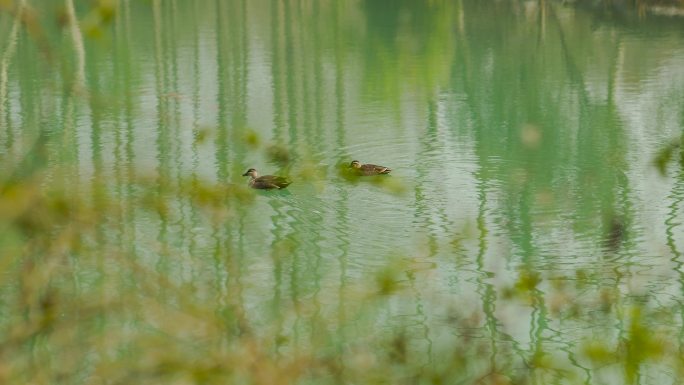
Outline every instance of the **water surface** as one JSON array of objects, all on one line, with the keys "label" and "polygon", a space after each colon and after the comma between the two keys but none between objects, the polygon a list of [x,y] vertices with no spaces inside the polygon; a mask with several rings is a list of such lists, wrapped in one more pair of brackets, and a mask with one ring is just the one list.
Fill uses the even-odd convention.
[{"label": "water surface", "polygon": [[[4,159],[34,158],[33,145],[44,144],[44,185],[59,185],[95,204],[104,193],[120,208],[99,225],[90,243],[101,259],[92,265],[72,251],[64,289],[80,295],[99,289],[105,298],[126,287],[134,291],[144,287],[118,258],[131,259],[218,314],[237,314],[241,326],[268,343],[275,356],[305,351],[335,356],[343,374],[337,380],[352,379],[376,351],[366,345],[374,338],[400,341],[412,366],[471,383],[494,371],[533,383],[677,383],[679,361],[629,357],[636,343],[635,326],[659,333],[663,351],[680,353],[682,345],[684,176],[674,165],[663,177],[652,164],[657,151],[681,134],[684,114],[684,40],[681,17],[601,13],[545,2],[463,1],[448,2],[310,1],[120,2],[110,14],[80,2],[72,11],[79,23],[69,23],[70,2],[44,11],[40,30],[18,20],[16,11],[3,14],[0,23],[3,38],[0,153]],[[125,327],[147,331],[145,300],[184,311],[162,284],[147,288],[147,299],[128,308],[136,320]],[[284,192],[247,191],[244,171],[252,166],[262,173],[288,175],[295,182]],[[393,174],[378,180],[347,180],[338,172],[353,159],[390,166]],[[207,184],[227,194],[216,210],[206,210],[181,192]],[[463,352],[476,345],[478,359],[450,358],[455,345]],[[144,208],[150,194],[169,203],[162,211]],[[596,342],[609,353],[598,358],[591,353]],[[454,364],[460,372],[439,371]],[[310,375],[313,382],[335,381]],[[103,316],[102,326],[117,324]]]}]

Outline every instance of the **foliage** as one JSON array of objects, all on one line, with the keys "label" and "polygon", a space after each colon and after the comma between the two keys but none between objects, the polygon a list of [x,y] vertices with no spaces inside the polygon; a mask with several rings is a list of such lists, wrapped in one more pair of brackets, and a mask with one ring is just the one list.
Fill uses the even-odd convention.
[{"label": "foliage", "polygon": [[[668,167],[673,163],[678,163],[684,171],[684,153],[681,149],[684,142],[684,135],[681,141],[674,141],[662,147],[662,148],[656,155],[654,159],[654,163],[661,175],[665,175]],[[679,156],[677,159],[677,154]]]},{"label": "foliage", "polygon": [[[85,67],[85,55],[108,49],[107,39],[122,13],[121,4],[105,1],[66,3],[40,13],[27,2],[2,3],[12,22],[23,27],[48,64],[61,70],[59,80],[43,73],[44,67],[27,68],[21,86],[35,87],[35,79],[46,79],[47,94],[64,91],[63,122],[54,132],[44,129],[45,117],[24,123],[21,139],[4,139],[0,176],[0,315],[0,383],[129,384],[352,384],[565,384],[619,381],[630,384],[659,369],[674,377],[684,373],[679,326],[680,302],[658,303],[644,296],[622,294],[624,267],[597,262],[584,269],[548,273],[535,267],[544,260],[523,260],[512,283],[493,283],[496,273],[477,270],[472,285],[483,301],[474,304],[461,299],[425,296],[416,307],[417,317],[403,321],[378,316],[378,310],[402,306],[406,298],[424,296],[416,288],[416,257],[399,253],[384,264],[363,273],[359,285],[338,287],[339,314],[327,314],[323,305],[331,300],[324,290],[280,300],[276,294],[264,317],[254,317],[251,303],[241,293],[255,283],[242,280],[245,264],[233,232],[258,202],[258,194],[226,179],[227,168],[241,166],[227,161],[228,143],[243,142],[246,150],[285,170],[294,169],[298,180],[324,189],[327,176],[313,155],[287,145],[282,134],[268,141],[247,127],[240,109],[221,111],[217,128],[194,128],[191,134],[194,149],[217,143],[218,181],[208,181],[197,175],[173,175],[163,164],[153,171],[139,171],[133,163],[107,174],[108,153],[97,153],[111,111],[136,110],[127,90],[117,89],[107,65]],[[587,125],[586,120],[605,124],[617,120],[614,106],[589,103],[576,67],[558,94],[536,96],[528,106],[505,102],[550,79],[529,80],[527,72],[537,52],[527,52],[514,64],[521,83],[497,90],[489,64],[491,47],[469,47],[452,32],[458,13],[467,13],[481,4],[443,1],[399,2],[389,19],[383,3],[363,2],[369,30],[365,96],[400,100],[402,91],[392,90],[406,77],[409,91],[430,94],[451,75],[451,57],[466,55],[470,70],[461,80],[464,104],[495,97],[494,107],[511,118],[513,129],[497,127],[483,114],[472,119],[492,135],[477,140],[476,154],[484,171],[502,143],[522,143],[507,154],[517,165],[509,179],[499,180],[510,194],[501,198],[515,234],[530,184],[547,188],[564,174],[543,175],[540,158],[563,165],[563,153],[540,157],[554,137],[544,112],[558,107],[551,102],[575,91],[584,100],[577,149],[588,163],[609,162],[601,172],[578,165],[582,195],[576,200],[594,212],[593,197],[607,190],[602,203],[608,235],[607,259],[620,251],[624,225],[611,210],[619,190],[625,140]],[[92,170],[82,170],[75,160],[80,154],[62,152],[61,143],[78,144],[68,112],[85,102],[92,110]],[[397,196],[420,190],[398,177],[362,179],[348,174],[348,163],[341,162],[336,177],[354,187],[366,183]],[[275,239],[265,257],[277,270],[292,267],[297,238],[287,235]],[[512,335],[515,328],[505,314],[510,311],[531,311],[531,342],[523,347]],[[171,120],[166,101],[181,97],[163,89],[170,69],[157,62],[159,123]],[[477,232],[468,228],[454,236],[454,250],[481,245],[490,225],[478,218]],[[489,41],[504,46],[504,55],[516,56],[528,34],[513,28],[506,38]],[[311,5],[336,21],[355,18],[354,10],[337,17],[343,7],[334,2],[315,5],[299,1],[302,13]],[[662,172],[681,151],[677,143],[666,147],[655,161]],[[115,74],[132,81],[143,76],[136,60],[129,67],[117,68]],[[206,238],[176,239],[172,228],[185,225],[188,217],[193,226],[180,234],[202,233]],[[331,44],[340,63],[347,53],[333,37],[321,33],[322,45]],[[157,15],[167,15],[159,0],[132,6]],[[494,17],[489,25],[457,25],[473,35],[500,26]],[[556,330],[578,328],[578,341],[558,342]],[[423,307],[437,308],[442,319],[427,328]],[[428,124],[424,145],[429,150],[436,126]],[[411,73],[424,58],[430,70],[422,74]],[[238,48],[219,58],[238,62]],[[272,76],[285,83],[293,79],[274,69]],[[512,251],[501,248],[501,263],[509,263]],[[554,49],[542,56],[549,61],[562,56]],[[275,19],[279,20],[282,2],[273,2]],[[100,90],[108,89],[118,98],[112,103]],[[526,241],[522,235],[511,242],[524,249]],[[158,34],[158,47],[169,45],[168,38]],[[167,150],[162,134],[154,145]],[[298,60],[293,55],[289,46],[285,62]],[[232,30],[224,35],[242,45]],[[233,69],[228,79],[240,78],[240,71]],[[598,326],[585,334],[581,329],[589,324]],[[492,12],[508,13],[509,9],[501,5]],[[476,252],[465,256],[482,264]],[[353,37],[361,32],[340,26]],[[434,247],[435,240],[428,238],[426,249]],[[123,48],[116,54],[136,56]],[[238,80],[229,86],[241,92]],[[441,278],[427,276],[428,285]],[[437,119],[433,101],[429,113]],[[291,282],[301,278],[292,271]],[[31,111],[30,100],[21,106]],[[313,122],[304,128],[316,131]]]}]

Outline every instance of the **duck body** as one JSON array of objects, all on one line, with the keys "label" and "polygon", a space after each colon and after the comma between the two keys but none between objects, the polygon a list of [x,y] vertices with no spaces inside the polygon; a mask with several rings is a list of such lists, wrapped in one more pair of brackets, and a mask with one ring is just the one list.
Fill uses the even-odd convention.
[{"label": "duck body", "polygon": [[388,167],[372,164],[361,164],[358,160],[353,160],[349,167],[355,171],[358,175],[363,176],[369,176],[385,174],[389,174],[392,170]]},{"label": "duck body", "polygon": [[291,181],[285,177],[270,175],[259,176],[256,169],[251,168],[241,176],[250,176],[250,179],[248,183],[249,187],[257,189],[283,189],[290,185]]}]

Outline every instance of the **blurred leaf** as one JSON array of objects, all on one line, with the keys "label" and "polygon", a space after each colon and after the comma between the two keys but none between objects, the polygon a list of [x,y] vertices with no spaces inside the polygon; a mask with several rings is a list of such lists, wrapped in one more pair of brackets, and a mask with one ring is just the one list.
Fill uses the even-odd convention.
[{"label": "blurred leaf", "polygon": [[114,0],[99,0],[98,4],[96,9],[99,15],[100,20],[105,24],[111,23],[115,16],[116,12],[117,2]]},{"label": "blurred leaf", "polygon": [[260,144],[260,136],[255,131],[247,129],[243,137],[244,142],[250,147],[253,148],[257,148]]},{"label": "blurred leaf", "polygon": [[290,163],[291,159],[289,150],[286,146],[278,144],[274,144],[269,146],[266,150],[266,154],[269,159],[269,161],[278,164],[283,167]]},{"label": "blurred leaf", "polygon": [[518,279],[515,285],[515,290],[523,292],[528,292],[534,290],[538,285],[542,281],[541,276],[538,272],[526,269],[520,271]]},{"label": "blurred leaf", "polygon": [[376,273],[375,280],[378,292],[382,295],[389,295],[394,293],[400,289],[400,278],[399,276],[400,272],[395,267],[388,266]]},{"label": "blurred leaf", "polygon": [[194,142],[197,146],[198,145],[204,144],[208,138],[212,135],[212,130],[209,128],[204,127],[206,128],[200,128],[193,130]]},{"label": "blurred leaf", "polygon": [[599,340],[590,340],[584,345],[582,350],[584,355],[591,361],[597,364],[604,364],[611,363],[616,361],[616,357],[614,353],[607,343]]},{"label": "blurred leaf", "polygon": [[402,195],[408,191],[406,184],[401,178],[390,176],[392,175],[379,175],[377,176],[370,176],[365,178],[375,185],[381,187],[385,191],[397,195]]},{"label": "blurred leaf", "polygon": [[[662,176],[666,175],[666,170],[668,166],[672,160],[675,152],[680,149],[680,143],[676,142],[672,142],[661,149],[656,155],[654,159],[654,164]],[[683,162],[683,168],[684,166],[684,152],[681,152],[681,162]]]},{"label": "blurred leaf", "polygon": [[406,335],[403,333],[398,333],[392,340],[388,350],[390,360],[396,363],[405,364],[408,358],[408,343]]}]

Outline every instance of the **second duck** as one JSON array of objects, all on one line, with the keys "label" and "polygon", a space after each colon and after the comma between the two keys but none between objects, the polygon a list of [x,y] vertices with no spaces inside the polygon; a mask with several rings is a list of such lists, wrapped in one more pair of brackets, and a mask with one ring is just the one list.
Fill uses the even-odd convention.
[{"label": "second duck", "polygon": [[350,165],[350,166],[358,175],[363,176],[369,176],[385,174],[389,174],[392,170],[388,167],[372,164],[362,164],[357,160],[353,160]]}]

